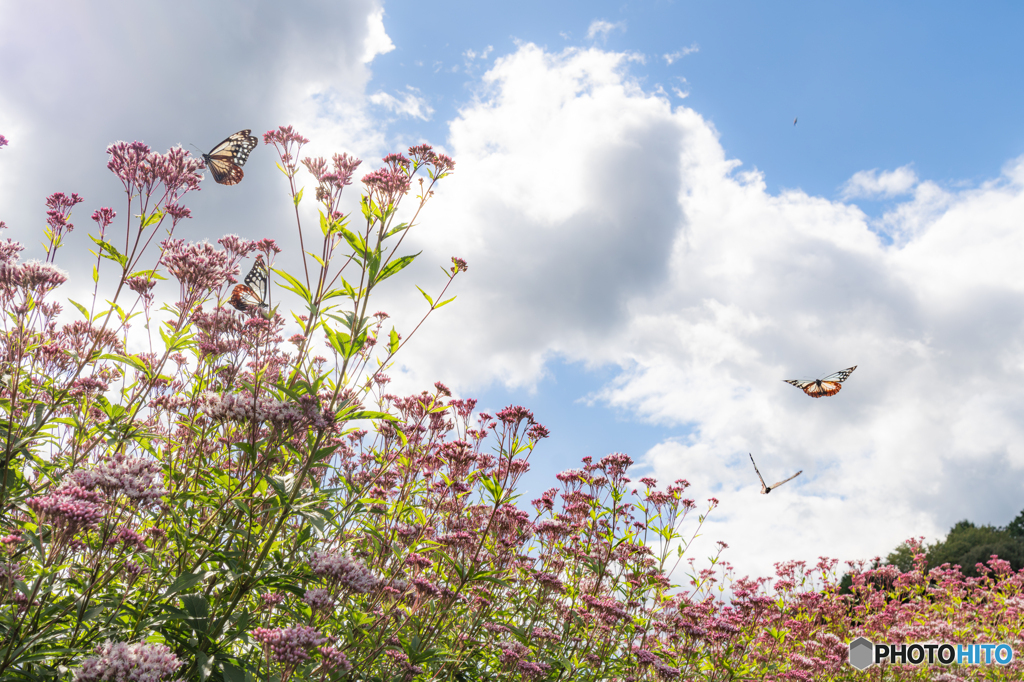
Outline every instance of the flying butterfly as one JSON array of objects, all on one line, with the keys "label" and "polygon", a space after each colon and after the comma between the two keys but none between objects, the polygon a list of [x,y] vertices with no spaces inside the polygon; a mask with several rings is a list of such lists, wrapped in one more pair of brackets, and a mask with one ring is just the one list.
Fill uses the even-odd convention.
[{"label": "flying butterfly", "polygon": [[803,472],[800,470],[790,477],[782,481],[777,482],[770,486],[766,485],[752,457],[752,454],[748,453],[754,466],[756,472],[761,483],[761,494],[768,494],[774,489],[787,482],[795,478]]},{"label": "flying butterfly", "polygon": [[236,285],[229,301],[232,306],[239,310],[254,316],[258,314],[264,315],[269,307],[267,302],[269,277],[267,268],[262,255],[258,255],[252,268],[244,279],[244,284]]},{"label": "flying butterfly", "polygon": [[801,389],[808,395],[815,398],[819,398],[827,396],[833,396],[841,390],[841,383],[847,379],[857,366],[852,367],[836,372],[827,376],[822,379],[802,381],[803,380],[782,380],[787,383],[791,384]]},{"label": "flying butterfly", "polygon": [[251,129],[244,129],[228,137],[207,154],[201,154],[217,183],[227,185],[233,185],[239,183],[244,175],[241,166],[245,164],[250,153],[258,145],[258,138],[250,135]]}]

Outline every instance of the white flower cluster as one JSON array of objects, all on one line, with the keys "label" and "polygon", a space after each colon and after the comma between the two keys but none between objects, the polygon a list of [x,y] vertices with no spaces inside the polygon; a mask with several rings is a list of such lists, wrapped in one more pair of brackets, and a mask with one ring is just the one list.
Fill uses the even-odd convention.
[{"label": "white flower cluster", "polygon": [[96,682],[105,681],[128,682],[157,682],[170,678],[183,663],[171,651],[166,645],[156,644],[113,642],[108,640],[96,649],[97,656],[87,658],[75,675],[75,682]]},{"label": "white flower cluster", "polygon": [[92,468],[74,472],[70,477],[80,486],[88,489],[98,487],[112,497],[123,494],[130,499],[142,502],[152,502],[165,495],[169,492],[164,488],[159,464],[155,461],[140,457],[131,457],[122,453],[115,453]]},{"label": "white flower cluster", "polygon": [[270,422],[276,425],[296,424],[303,420],[303,414],[294,404],[264,397],[254,398],[250,395],[242,394],[227,394],[205,393],[200,397],[199,406],[201,411],[212,419],[238,421],[256,420],[260,422]]}]

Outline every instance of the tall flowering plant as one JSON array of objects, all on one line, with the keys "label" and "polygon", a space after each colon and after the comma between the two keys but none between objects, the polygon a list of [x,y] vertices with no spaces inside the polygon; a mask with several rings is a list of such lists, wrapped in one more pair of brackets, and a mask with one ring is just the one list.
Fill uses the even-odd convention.
[{"label": "tall flowering plant", "polygon": [[[668,555],[694,502],[683,499],[684,482],[658,494],[651,480],[632,492],[625,474],[630,459],[616,454],[567,474],[533,504],[534,513],[517,506],[516,487],[535,445],[549,434],[527,409],[514,405],[493,415],[475,412],[475,401],[456,399],[442,383],[411,397],[389,394],[387,368],[424,319],[402,334],[369,304],[379,285],[414,262],[400,247],[439,183],[453,172],[455,162],[424,144],[388,157],[365,176],[358,214],[344,215],[340,200],[362,162],[349,156],[301,157],[308,141],[288,126],[264,134],[288,183],[302,259],[301,274],[272,270],[303,307],[288,320],[274,307],[237,311],[227,304],[244,258],[257,254],[273,269],[277,243],[228,235],[214,245],[175,238],[176,225],[192,216],[184,201],[201,183],[203,162],[177,147],[161,155],[140,142],[111,144],[108,167],[125,190],[124,218],[107,206],[93,212],[93,298],[65,309],[54,293],[68,276],[57,264],[81,196],[57,193],[46,199],[45,260],[20,263],[20,243],[0,242],[0,516],[0,679],[155,680],[600,679],[637,668],[638,635],[663,607]],[[451,301],[446,291],[468,264],[455,257],[438,292],[426,293],[426,316]],[[312,178],[318,219],[312,230],[304,220],[302,174]],[[157,307],[156,287],[167,278],[178,284],[174,302]],[[656,557],[645,544],[654,540],[666,550]]]}]

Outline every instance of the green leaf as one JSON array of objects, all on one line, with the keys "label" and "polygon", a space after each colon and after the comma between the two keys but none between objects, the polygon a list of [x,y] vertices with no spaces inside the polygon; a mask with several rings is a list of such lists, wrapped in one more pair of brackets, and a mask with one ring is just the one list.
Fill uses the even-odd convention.
[{"label": "green leaf", "polygon": [[444,301],[437,304],[433,309],[437,309],[445,305],[446,305],[452,301],[455,300],[456,296],[454,296]]},{"label": "green leaf", "polygon": [[433,309],[434,304],[433,299],[424,291],[419,287],[417,285],[417,288],[428,302],[431,306]]},{"label": "green leaf", "polygon": [[408,256],[404,256],[394,260],[389,263],[384,267],[376,281],[378,283],[394,275],[412,263],[416,257],[422,253],[422,251],[416,254]]},{"label": "green leaf", "polygon": [[100,356],[97,360],[107,360],[128,365],[139,372],[147,375],[148,370],[147,366],[139,360],[133,357],[107,353]]},{"label": "green leaf", "polygon": [[158,223],[164,217],[164,212],[157,208],[154,212],[147,217],[144,217],[141,224],[141,229],[144,229]]},{"label": "green leaf", "polygon": [[73,305],[82,313],[86,320],[90,319],[89,311],[81,304],[73,300],[68,299],[71,304]]},{"label": "green leaf", "polygon": [[109,242],[100,239],[90,234],[89,237],[101,248],[101,257],[117,262],[123,268],[127,266],[128,258],[122,254]]},{"label": "green leaf", "polygon": [[369,256],[369,252],[365,240],[359,235],[346,228],[342,227],[341,230],[343,235],[355,253],[363,259],[367,259]]},{"label": "green leaf", "polygon": [[163,594],[164,597],[168,597],[181,591],[186,589],[190,589],[203,580],[207,575],[206,571],[199,573],[184,573],[178,576],[172,584]]},{"label": "green leaf", "polygon": [[294,196],[293,201],[294,205],[297,206],[300,202],[302,198],[304,190],[304,188],[300,188],[299,192]]},{"label": "green leaf", "polygon": [[288,273],[274,268],[273,272],[287,281],[290,286],[279,284],[283,289],[296,293],[302,297],[307,304],[311,304],[311,296],[308,288]]},{"label": "green leaf", "polygon": [[210,676],[212,672],[215,659],[200,651],[196,651],[196,661],[199,668],[200,678],[199,676],[200,682],[205,682]]},{"label": "green leaf", "polygon": [[246,682],[246,676],[245,671],[229,662],[225,661],[222,665],[222,670],[224,682]]},{"label": "green leaf", "polygon": [[390,354],[396,353],[399,347],[400,343],[399,335],[394,328],[391,329],[389,340],[389,345],[388,349]]}]

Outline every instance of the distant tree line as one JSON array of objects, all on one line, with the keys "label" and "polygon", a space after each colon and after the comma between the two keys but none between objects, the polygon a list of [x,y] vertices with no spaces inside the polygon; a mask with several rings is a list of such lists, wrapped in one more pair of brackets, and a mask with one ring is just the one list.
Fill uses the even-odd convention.
[{"label": "distant tree line", "polygon": [[[990,525],[977,525],[965,519],[955,524],[944,539],[926,547],[927,569],[947,563],[960,566],[964,576],[978,577],[976,564],[987,562],[993,554],[1009,562],[1014,571],[1024,568],[1024,509],[1019,515],[1003,528]],[[901,572],[908,572],[913,566],[913,549],[905,541],[886,557],[886,563],[898,567]]]}]

